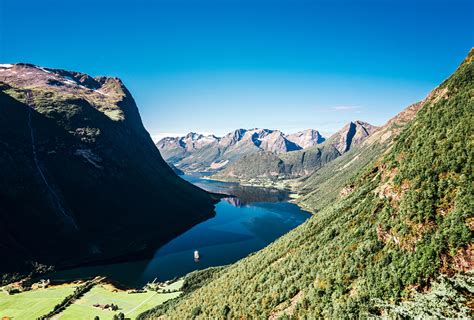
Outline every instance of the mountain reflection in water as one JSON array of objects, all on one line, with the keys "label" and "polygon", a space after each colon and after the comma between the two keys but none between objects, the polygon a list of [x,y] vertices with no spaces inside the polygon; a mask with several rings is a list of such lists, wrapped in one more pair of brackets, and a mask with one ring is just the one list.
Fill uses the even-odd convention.
[{"label": "mountain reflection in water", "polygon": [[182,178],[207,191],[217,193],[221,193],[233,196],[235,197],[224,198],[223,200],[237,207],[253,203],[262,202],[279,202],[288,201],[289,199],[290,192],[286,190],[248,186],[242,186],[237,183],[216,181],[214,180],[206,179],[206,174],[196,173],[181,176]]},{"label": "mountain reflection in water", "polygon": [[[310,215],[294,204],[287,202],[290,192],[279,190],[243,186],[233,183],[219,182],[201,178],[200,174],[181,176],[186,180],[208,191],[232,195],[232,197],[224,198],[215,206],[216,216],[193,227],[156,250],[154,256],[145,260],[90,267],[84,267],[56,272],[49,278],[66,280],[103,275],[128,286],[139,287],[156,278],[162,281],[182,276],[195,270],[214,266],[230,264],[250,254],[263,248],[276,239],[304,222]],[[194,258],[194,250],[199,250],[200,259],[197,263]]]}]

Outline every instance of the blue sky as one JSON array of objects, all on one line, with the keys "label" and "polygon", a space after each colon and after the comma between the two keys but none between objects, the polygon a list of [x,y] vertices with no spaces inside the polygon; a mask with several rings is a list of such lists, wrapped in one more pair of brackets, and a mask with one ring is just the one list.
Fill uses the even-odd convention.
[{"label": "blue sky", "polygon": [[346,1],[212,0],[127,1],[123,0],[41,1],[0,0],[0,63],[28,62],[44,66],[80,71],[93,75],[108,75],[121,77],[136,99],[144,123],[152,136],[183,134],[190,131],[211,132],[220,135],[237,128],[265,127],[290,132],[308,128],[318,129],[328,136],[348,121],[359,119],[380,125],[408,105],[421,99],[435,86],[452,73],[474,43],[474,2],[467,0],[410,0]]}]

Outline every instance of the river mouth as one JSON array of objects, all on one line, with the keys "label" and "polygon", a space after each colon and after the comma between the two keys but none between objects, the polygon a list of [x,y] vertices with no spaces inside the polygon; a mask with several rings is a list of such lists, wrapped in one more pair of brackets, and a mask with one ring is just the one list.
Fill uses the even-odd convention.
[{"label": "river mouth", "polygon": [[[290,192],[282,190],[242,186],[236,183],[232,183],[209,180],[201,174],[189,174],[182,178],[210,192],[229,194],[233,197],[222,198],[215,208],[216,216],[195,226],[156,250],[152,258],[136,261],[96,266],[88,266],[58,271],[50,275],[49,279],[66,281],[102,275],[129,287],[140,287],[155,279],[163,281],[183,276],[192,271],[209,267],[229,264],[245,257],[250,254],[263,248],[284,234],[293,229],[308,219],[311,215],[294,204],[287,202],[290,198]],[[194,252],[199,250],[199,259],[194,259]]]}]

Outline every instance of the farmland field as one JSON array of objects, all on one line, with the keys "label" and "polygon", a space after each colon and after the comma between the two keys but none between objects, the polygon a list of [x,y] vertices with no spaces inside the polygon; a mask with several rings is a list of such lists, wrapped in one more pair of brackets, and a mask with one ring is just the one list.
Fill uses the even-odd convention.
[{"label": "farmland field", "polygon": [[8,316],[14,319],[34,319],[47,313],[52,310],[54,306],[63,300],[67,296],[73,292],[76,287],[77,286],[73,284],[72,284],[48,288],[33,290],[12,295],[2,292],[0,292],[0,317]]},{"label": "farmland field", "polygon": [[[134,318],[143,311],[150,309],[168,300],[179,296],[180,292],[163,293],[159,293],[152,291],[147,291],[143,293],[128,293],[125,291],[118,290],[106,283],[97,284],[97,285],[53,319],[93,319],[96,315],[103,319],[112,319],[113,315],[121,312],[125,314],[127,318]],[[52,287],[44,289],[37,289],[12,295],[0,291],[0,317],[9,317],[13,319],[35,319],[51,311],[56,305],[73,292],[77,285],[75,284],[68,284],[66,285]],[[113,311],[103,310],[92,305],[97,304],[113,304],[119,307],[119,311]],[[178,290],[184,282],[181,280],[164,287],[164,290]]]},{"label": "farmland field", "polygon": [[[119,291],[113,292],[114,288],[109,285],[99,284],[56,317],[54,319],[68,320],[69,319],[93,319],[96,315],[101,319],[112,319],[113,315],[122,312],[128,318],[134,319],[139,314],[144,311],[152,308],[168,300],[179,296],[180,292],[164,293],[157,293],[153,291],[148,291],[144,293],[128,293],[124,291]],[[118,305],[119,309],[118,311],[103,310],[92,305],[97,304],[110,304],[112,303]],[[165,290],[175,290],[180,288],[183,282],[179,281],[165,287]]]}]

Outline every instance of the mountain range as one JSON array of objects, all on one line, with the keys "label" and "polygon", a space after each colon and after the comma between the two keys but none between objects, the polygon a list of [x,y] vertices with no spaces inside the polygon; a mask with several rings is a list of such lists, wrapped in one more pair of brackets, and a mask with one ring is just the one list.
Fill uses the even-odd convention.
[{"label": "mountain range", "polygon": [[278,130],[260,129],[237,129],[222,137],[217,137],[213,135],[204,135],[192,132],[182,137],[167,137],[160,140],[156,145],[164,158],[169,164],[186,172],[214,172],[212,179],[260,184],[266,181],[281,180],[303,176],[312,172],[358,145],[377,128],[363,121],[355,121],[347,124],[336,133],[327,139],[323,137],[317,130],[309,129],[291,134],[285,134]]},{"label": "mountain range", "polygon": [[385,125],[373,132],[361,143],[311,174],[300,179],[298,203],[316,213],[312,218],[260,251],[228,266],[208,269],[190,274],[183,295],[141,315],[139,319],[167,318],[172,319],[194,318],[251,319],[255,318],[276,319],[364,319],[369,318],[408,319],[473,318],[474,241],[474,179],[472,174],[474,130],[474,48],[453,74],[436,88],[422,101],[409,106]]},{"label": "mountain range", "polygon": [[[24,278],[26,273],[142,257],[196,224],[214,215],[214,205],[221,196],[203,191],[178,177],[183,171],[202,170],[214,172],[210,178],[260,184],[281,182],[296,193],[294,202],[315,215],[265,248],[233,264],[191,272],[183,278],[181,294],[139,315],[137,319],[381,319],[472,319],[474,307],[474,178],[472,170],[474,159],[474,48],[468,55],[452,75],[429,93],[426,98],[407,107],[380,128],[358,120],[351,122],[326,140],[315,129],[288,135],[277,130],[259,129],[238,129],[222,137],[192,133],[183,137],[162,139],[156,146],[144,128],[135,101],[119,78],[94,77],[78,72],[46,68],[24,63],[0,65],[0,251],[2,257],[0,285]],[[55,313],[85,292],[80,287],[53,308]],[[228,200],[237,205],[246,205],[233,198]]]},{"label": "mountain range", "polygon": [[135,101],[120,79],[108,77],[92,77],[83,73],[45,68],[29,64],[0,64],[0,178],[0,253],[3,258],[0,267],[1,273],[28,271],[43,264],[62,267],[132,255],[152,250],[194,225],[214,215],[214,196],[178,178],[163,160],[142,123]]},{"label": "mountain range", "polygon": [[234,181],[261,185],[270,182],[292,179],[308,175],[312,173],[360,144],[374,132],[378,129],[377,128],[365,122],[359,121],[355,121],[349,123],[322,143],[305,149],[289,152],[275,153],[262,150],[260,152],[244,155],[221,171],[214,174],[211,178],[219,180]]},{"label": "mountain range", "polygon": [[238,129],[233,131],[222,137],[217,137],[213,135],[204,135],[192,132],[182,137],[167,137],[158,141],[156,145],[165,160],[182,170],[190,172],[211,172],[220,170],[232,163],[244,155],[247,155],[263,151],[269,152],[277,154],[305,149],[320,144],[325,140],[317,130],[310,129],[287,135],[278,130],[260,129]]}]

